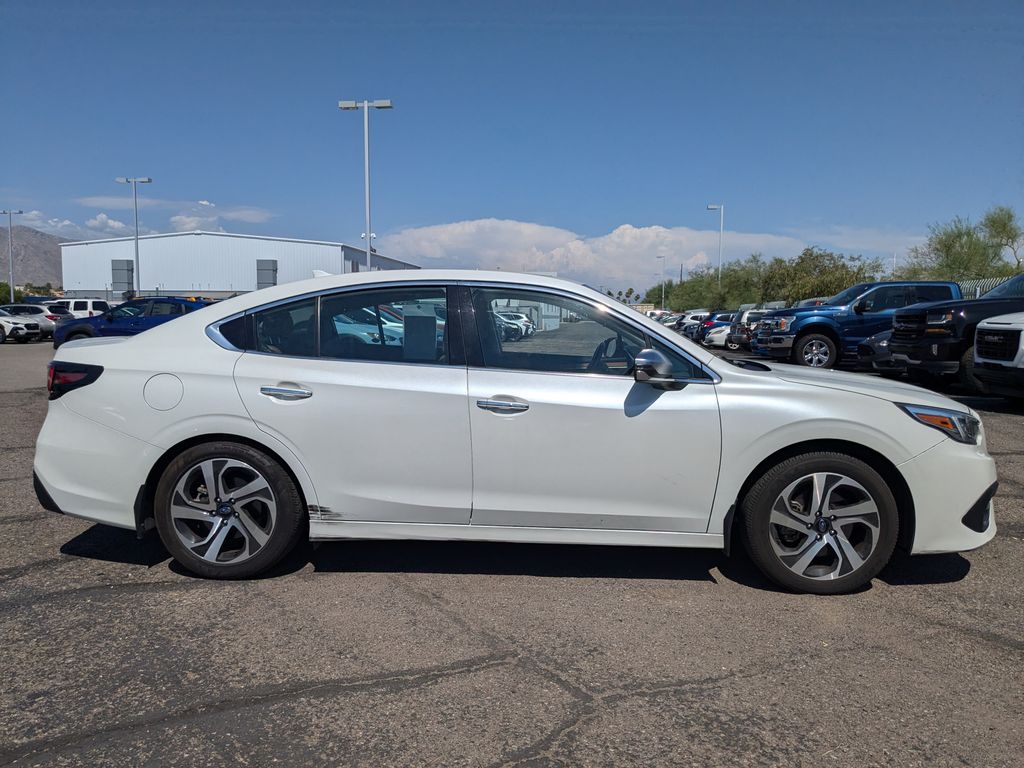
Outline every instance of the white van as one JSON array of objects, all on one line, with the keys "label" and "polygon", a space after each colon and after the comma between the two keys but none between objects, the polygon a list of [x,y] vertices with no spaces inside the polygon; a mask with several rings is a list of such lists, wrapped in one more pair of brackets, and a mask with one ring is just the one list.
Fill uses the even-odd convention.
[{"label": "white van", "polygon": [[111,305],[107,301],[98,299],[61,299],[51,303],[62,305],[76,317],[81,318],[92,317],[96,315],[102,315],[111,309]]}]

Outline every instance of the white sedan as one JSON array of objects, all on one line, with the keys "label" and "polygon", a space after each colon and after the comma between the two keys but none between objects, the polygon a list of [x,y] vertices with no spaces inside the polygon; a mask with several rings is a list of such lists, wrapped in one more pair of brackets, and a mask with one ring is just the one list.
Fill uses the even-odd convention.
[{"label": "white sedan", "polygon": [[[62,344],[49,370],[50,409],[37,441],[34,470],[37,495],[45,508],[144,533],[155,527],[168,550],[188,570],[212,578],[247,578],[272,567],[306,534],[313,539],[430,539],[717,548],[728,550],[741,532],[751,558],[769,578],[789,589],[820,593],[845,592],[865,584],[885,566],[897,545],[917,554],[978,548],[996,535],[992,509],[997,477],[976,412],[923,389],[856,374],[720,360],[656,322],[586,287],[550,278],[495,272],[425,270],[359,273],[281,285],[223,301],[132,337],[99,338]],[[544,305],[551,318],[542,344],[504,344],[489,318],[505,306]],[[360,309],[402,317],[401,345],[340,333],[334,318]]]}]

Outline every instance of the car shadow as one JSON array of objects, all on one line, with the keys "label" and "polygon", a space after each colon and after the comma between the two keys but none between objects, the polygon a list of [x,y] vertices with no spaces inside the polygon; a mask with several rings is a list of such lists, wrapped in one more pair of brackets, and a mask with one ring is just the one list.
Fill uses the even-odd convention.
[{"label": "car shadow", "polygon": [[153,567],[169,559],[170,555],[163,546],[158,536],[150,535],[140,540],[133,531],[96,524],[67,542],[60,547],[60,552],[65,555],[109,562]]},{"label": "car shadow", "polygon": [[[284,560],[253,580],[270,580],[291,575],[312,566],[314,573],[409,573],[466,575],[498,575],[558,578],[661,580],[719,583],[721,578],[748,588],[774,592],[786,592],[762,575],[742,550],[728,556],[717,550],[646,547],[476,542],[377,540],[356,540],[316,543],[302,541]],[[133,532],[96,524],[62,545],[59,551],[65,555],[150,568],[166,562],[173,573],[191,578],[199,578],[173,560],[155,534],[138,540]],[[970,561],[958,554],[913,556],[897,553],[877,578],[891,586],[943,584],[961,581],[970,572]]]}]

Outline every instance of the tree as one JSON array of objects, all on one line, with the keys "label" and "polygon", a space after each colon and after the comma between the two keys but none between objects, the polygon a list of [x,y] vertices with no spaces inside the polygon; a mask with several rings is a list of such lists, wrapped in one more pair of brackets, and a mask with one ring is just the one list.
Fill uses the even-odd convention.
[{"label": "tree", "polygon": [[625,293],[625,298],[627,303],[632,303],[632,298],[635,292],[633,288],[628,288]]},{"label": "tree", "polygon": [[900,276],[906,278],[926,278],[961,282],[967,280],[1005,275],[1014,269],[1002,256],[1003,245],[991,239],[983,226],[976,227],[964,218],[958,217],[947,223],[932,225],[929,229],[929,237],[925,244],[911,249],[906,267],[900,272]]},{"label": "tree", "polygon": [[987,212],[981,222],[980,228],[987,239],[998,246],[1000,254],[1007,248],[1013,257],[1018,271],[1024,267],[1024,257],[1021,253],[1021,249],[1024,244],[1024,230],[1017,220],[1015,212],[1007,206],[996,206]]}]

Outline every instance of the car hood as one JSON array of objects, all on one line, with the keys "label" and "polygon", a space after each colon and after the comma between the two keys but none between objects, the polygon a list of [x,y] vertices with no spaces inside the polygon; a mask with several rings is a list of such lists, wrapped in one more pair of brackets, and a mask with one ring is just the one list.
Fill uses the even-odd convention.
[{"label": "car hood", "polygon": [[1014,297],[997,297],[987,298],[983,297],[972,299],[947,300],[931,302],[924,302],[911,305],[896,311],[897,316],[907,310],[916,312],[935,310],[953,310],[969,308],[983,308],[989,305],[995,306],[1003,302],[1009,310],[1024,306],[1024,298]]},{"label": "car hood", "polygon": [[829,388],[877,398],[893,402],[908,403],[942,408],[964,412],[971,412],[968,407],[946,397],[913,385],[864,374],[791,366],[771,367],[777,377],[790,383]]},{"label": "car hood", "polygon": [[1024,325],[1024,312],[1018,312],[1009,314],[991,317],[982,321],[979,325],[993,326],[1004,326],[1002,325],[1015,326]]},{"label": "car hood", "polygon": [[762,318],[762,320],[775,317],[804,317],[814,315],[829,316],[839,314],[848,308],[844,306],[818,305],[819,306],[808,307],[792,308],[773,310],[765,314]]}]

